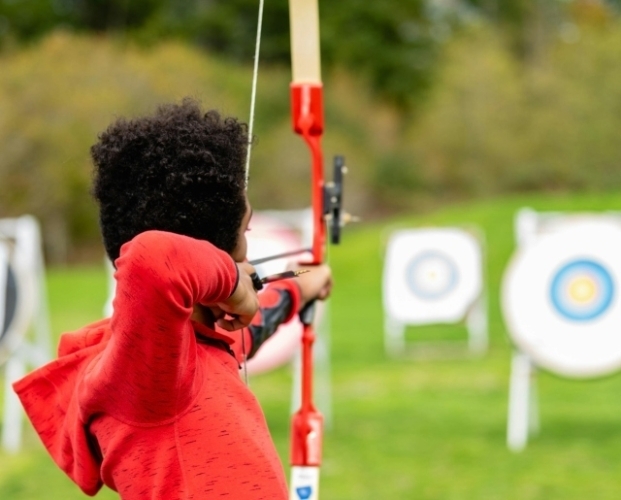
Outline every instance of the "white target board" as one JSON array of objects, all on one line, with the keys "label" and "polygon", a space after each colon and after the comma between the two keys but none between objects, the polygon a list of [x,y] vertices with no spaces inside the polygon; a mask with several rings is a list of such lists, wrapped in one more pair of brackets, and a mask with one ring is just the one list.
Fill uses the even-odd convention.
[{"label": "white target board", "polygon": [[621,225],[594,218],[568,223],[547,234],[543,234],[532,243],[520,249],[513,258],[505,274],[502,289],[502,305],[510,335],[517,347],[532,358],[538,366],[567,377],[591,377],[609,374],[621,368],[621,299],[619,287],[621,283]]},{"label": "white target board", "polygon": [[537,368],[542,368],[558,375],[570,378],[589,378],[607,375],[621,370],[621,213],[589,214],[538,213],[530,209],[522,209],[517,214],[515,223],[518,248],[505,271],[501,288],[501,306],[509,334],[516,348],[513,356],[510,381],[507,444],[514,451],[523,450],[530,435],[538,430],[536,383]]},{"label": "white target board", "polygon": [[[297,250],[303,248],[303,238],[299,228],[278,218],[274,213],[264,213],[259,211],[254,213],[250,225],[250,231],[246,233],[248,245],[247,255],[249,261]],[[277,259],[259,264],[255,267],[259,276],[265,276],[285,271],[288,262],[292,259],[303,260],[303,255],[297,255],[290,258]]]},{"label": "white target board", "polygon": [[30,216],[24,216],[13,219],[0,219],[0,244],[3,248],[2,253],[0,277],[0,286],[2,290],[2,328],[0,328],[0,364],[7,362],[24,343],[27,335],[32,329],[36,337],[35,344],[48,348],[49,336],[49,328],[42,247],[39,225],[35,218]]},{"label": "white target board", "polygon": [[24,376],[28,367],[37,368],[50,360],[50,332],[45,285],[45,277],[41,237],[38,223],[34,217],[23,216],[18,218],[0,219],[0,304],[2,310],[0,314],[0,364],[5,364],[5,391],[4,414],[2,433],[2,445],[7,451],[14,452],[18,451],[21,445],[22,414],[20,403],[12,389],[12,383]]},{"label": "white target board", "polygon": [[459,228],[402,229],[392,234],[387,245],[383,279],[383,300],[386,319],[387,350],[392,351],[401,351],[404,342],[403,338],[405,325],[420,325],[438,323],[456,323],[465,319],[475,308],[478,327],[474,336],[480,347],[486,343],[486,331],[485,312],[476,307],[483,294],[483,258],[480,240],[469,232]]}]

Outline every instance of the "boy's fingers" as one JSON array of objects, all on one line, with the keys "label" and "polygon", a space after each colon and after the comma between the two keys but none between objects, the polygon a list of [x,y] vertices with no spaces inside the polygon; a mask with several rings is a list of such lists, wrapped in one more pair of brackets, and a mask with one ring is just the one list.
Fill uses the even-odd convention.
[{"label": "boy's fingers", "polygon": [[241,329],[249,325],[250,321],[243,320],[238,317],[231,317],[227,318],[222,318],[217,321],[217,325],[222,328],[228,331],[233,331]]},{"label": "boy's fingers", "polygon": [[224,310],[219,307],[215,306],[210,306],[208,309],[210,310],[212,314],[214,319],[217,320],[224,317],[226,313]]},{"label": "boy's fingers", "polygon": [[232,320],[223,319],[219,319],[218,321],[217,319],[217,325],[221,328],[228,331],[232,331],[236,330],[235,325],[234,325]]},{"label": "boy's fingers", "polygon": [[332,285],[331,287],[331,284],[322,289],[319,293],[318,297],[316,297],[320,300],[324,300],[326,299],[330,296]]}]

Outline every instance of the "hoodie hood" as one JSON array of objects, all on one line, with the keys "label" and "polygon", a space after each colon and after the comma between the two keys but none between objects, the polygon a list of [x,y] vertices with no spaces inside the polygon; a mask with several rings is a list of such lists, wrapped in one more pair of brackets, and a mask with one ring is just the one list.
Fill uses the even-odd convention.
[{"label": "hoodie hood", "polygon": [[79,408],[78,391],[79,383],[86,369],[105,347],[110,336],[109,318],[61,336],[57,359],[34,371],[15,383],[13,387],[34,427],[46,448],[58,466],[88,495],[95,495],[103,485],[100,473],[101,455],[88,430],[88,425]]}]

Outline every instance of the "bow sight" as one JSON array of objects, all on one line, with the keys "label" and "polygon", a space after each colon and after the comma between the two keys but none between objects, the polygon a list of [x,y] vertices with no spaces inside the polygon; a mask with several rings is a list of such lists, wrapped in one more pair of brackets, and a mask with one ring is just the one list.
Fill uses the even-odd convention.
[{"label": "bow sight", "polygon": [[343,190],[344,184],[343,179],[348,170],[343,156],[338,155],[334,157],[333,170],[333,181],[327,183],[324,187],[324,216],[330,228],[330,243],[339,245],[341,236],[341,230],[348,222],[357,222],[359,219],[343,210]]},{"label": "bow sight", "polygon": [[333,181],[328,183],[324,187],[324,215],[330,227],[330,243],[339,245],[341,229],[344,224],[342,218],[343,186],[343,176],[347,171],[343,156],[334,156]]}]

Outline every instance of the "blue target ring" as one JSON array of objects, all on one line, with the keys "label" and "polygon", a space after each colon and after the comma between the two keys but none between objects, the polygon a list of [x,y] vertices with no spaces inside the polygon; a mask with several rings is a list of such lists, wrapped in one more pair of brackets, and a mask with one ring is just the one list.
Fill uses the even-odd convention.
[{"label": "blue target ring", "polygon": [[603,265],[591,260],[583,259],[570,262],[562,266],[554,275],[550,288],[550,297],[554,308],[563,318],[575,321],[587,321],[595,319],[605,313],[613,299],[615,291],[614,281],[609,271]]},{"label": "blue target ring", "polygon": [[407,267],[406,272],[406,279],[408,287],[415,295],[424,300],[437,300],[442,298],[455,288],[459,277],[457,268],[451,259],[442,253],[435,251],[428,251],[414,258]]}]

